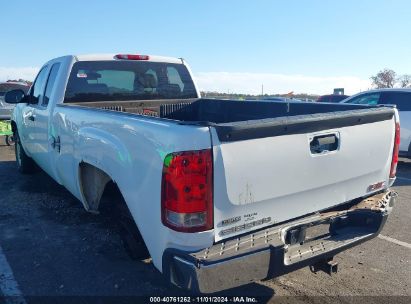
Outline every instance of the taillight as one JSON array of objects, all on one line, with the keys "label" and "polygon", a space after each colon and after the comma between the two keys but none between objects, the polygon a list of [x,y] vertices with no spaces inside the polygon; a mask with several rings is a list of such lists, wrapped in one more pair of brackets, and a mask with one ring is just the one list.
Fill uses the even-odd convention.
[{"label": "taillight", "polygon": [[208,230],[213,228],[213,182],[212,177],[213,173],[212,150],[189,151],[168,154],[164,160],[162,178],[162,221],[164,225],[176,231],[189,232],[195,232]]},{"label": "taillight", "polygon": [[393,150],[392,160],[390,172],[389,178],[394,178],[396,175],[398,160],[399,149],[400,143],[400,124],[396,122],[395,129],[394,147]]},{"label": "taillight", "polygon": [[115,59],[132,60],[149,60],[149,56],[147,55],[128,54],[127,54],[118,54],[114,56]]}]

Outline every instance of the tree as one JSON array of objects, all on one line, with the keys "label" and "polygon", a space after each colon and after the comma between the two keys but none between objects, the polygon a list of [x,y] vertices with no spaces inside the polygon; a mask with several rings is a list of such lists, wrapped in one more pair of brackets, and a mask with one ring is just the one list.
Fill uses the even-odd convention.
[{"label": "tree", "polygon": [[10,79],[5,82],[8,83],[21,83],[25,84],[24,83],[28,85],[29,86],[30,86],[32,85],[32,81],[25,80],[20,78],[21,79],[16,80],[18,79]]},{"label": "tree", "polygon": [[398,82],[401,88],[411,87],[411,75],[407,74],[403,75],[398,78]]},{"label": "tree", "polygon": [[396,81],[396,73],[392,70],[387,68],[379,72],[374,76],[370,77],[373,86],[377,88],[393,88]]}]

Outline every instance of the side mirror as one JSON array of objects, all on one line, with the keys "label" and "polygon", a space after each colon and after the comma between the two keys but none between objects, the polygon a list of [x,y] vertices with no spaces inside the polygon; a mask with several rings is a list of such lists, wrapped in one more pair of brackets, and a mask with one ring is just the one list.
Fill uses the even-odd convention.
[{"label": "side mirror", "polygon": [[4,97],[4,101],[7,103],[11,104],[15,104],[27,101],[23,100],[25,96],[25,92],[23,90],[19,89],[14,89],[16,90],[11,90],[7,92],[6,93]]}]

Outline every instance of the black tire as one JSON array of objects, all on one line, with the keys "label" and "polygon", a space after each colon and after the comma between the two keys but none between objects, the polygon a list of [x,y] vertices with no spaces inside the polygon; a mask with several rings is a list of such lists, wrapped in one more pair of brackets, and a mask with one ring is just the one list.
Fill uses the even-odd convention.
[{"label": "black tire", "polygon": [[136,260],[142,260],[146,259],[150,257],[150,255],[143,240],[141,235],[138,230],[133,220],[124,219],[120,224],[120,234],[124,248],[131,259]]},{"label": "black tire", "polygon": [[118,215],[120,235],[124,247],[129,256],[134,260],[141,260],[146,259],[150,257],[150,255],[142,237],[131,215],[125,202],[123,201],[120,208]]},{"label": "black tire", "polygon": [[6,145],[10,146],[15,145],[14,135],[6,135],[5,137],[5,141]]},{"label": "black tire", "polygon": [[15,148],[16,162],[18,169],[18,171],[24,174],[29,174],[34,172],[36,167],[36,166],[34,162],[25,152],[21,144],[21,142],[18,134],[17,131],[14,135],[15,143]]},{"label": "black tire", "polygon": [[106,218],[113,227],[118,231],[123,245],[128,255],[134,260],[142,260],[150,257],[149,253],[143,239],[122,195],[117,186],[113,183],[109,183],[106,187],[100,202],[99,210],[102,216]]}]

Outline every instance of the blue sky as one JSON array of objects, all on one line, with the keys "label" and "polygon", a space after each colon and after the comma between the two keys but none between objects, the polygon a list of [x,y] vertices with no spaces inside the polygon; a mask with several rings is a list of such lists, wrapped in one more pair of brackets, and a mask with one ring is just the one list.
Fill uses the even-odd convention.
[{"label": "blue sky", "polygon": [[279,93],[290,90],[312,93],[326,93],[335,86],[344,85],[350,92],[367,89],[369,77],[385,67],[392,68],[399,74],[411,73],[411,1],[405,0],[346,0],[342,1],[298,0],[281,1],[269,0],[244,1],[240,0],[196,0],[154,1],[94,0],[20,1],[2,1],[0,23],[3,41],[0,53],[0,79],[20,75],[29,78],[46,60],[66,54],[131,52],[183,57],[189,62],[198,79],[201,88],[209,90],[239,91],[253,93],[260,92],[262,82],[267,92]]}]

